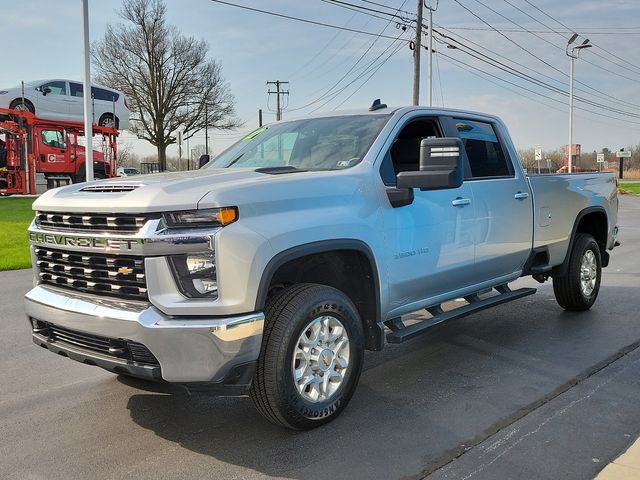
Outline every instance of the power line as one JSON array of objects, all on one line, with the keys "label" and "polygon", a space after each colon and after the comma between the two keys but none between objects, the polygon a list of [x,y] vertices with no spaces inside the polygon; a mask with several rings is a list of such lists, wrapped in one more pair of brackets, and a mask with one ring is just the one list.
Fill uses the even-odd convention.
[{"label": "power line", "polygon": [[[329,101],[334,98],[346,88],[346,87],[334,94],[333,92],[343,80],[345,80],[349,75],[365,57],[377,42],[381,38],[385,38],[384,32],[388,27],[392,20],[388,20],[386,24],[379,33],[374,41],[369,46],[366,50],[351,67],[346,73],[319,97],[312,101],[302,106],[291,109],[290,111],[298,111],[321,102],[326,98],[331,97]],[[386,52],[389,47],[368,65],[370,66],[380,58]],[[392,37],[393,41],[390,45],[399,40],[403,32],[401,32],[396,38]],[[404,0],[401,7],[405,4],[407,0]],[[324,102],[321,107],[327,104],[329,102]],[[347,86],[351,85],[353,82],[352,80]],[[355,81],[362,76],[355,78]],[[365,72],[360,75],[367,74]],[[369,67],[365,67],[366,70]]]},{"label": "power line", "polygon": [[393,55],[397,54],[399,50],[404,46],[400,45],[395,48],[378,66],[366,79],[366,80],[357,87],[352,93],[333,109],[334,111],[340,107],[356,94],[378,71]]},{"label": "power line", "polygon": [[[640,68],[632,64],[613,53],[597,45],[596,47],[614,57],[624,62],[624,64],[622,65],[612,61],[608,58],[598,54],[595,55],[613,64],[626,69],[635,73],[639,72],[631,70],[625,65],[627,64],[632,65],[636,68],[640,70]],[[524,0],[526,3],[544,15],[568,30],[571,31],[572,29],[562,22],[549,14],[528,0]],[[559,35],[561,34],[553,29],[550,29]],[[552,28],[546,25],[544,25],[548,28]],[[639,28],[637,27],[629,27],[632,28]]]},{"label": "power line", "polygon": [[[635,31],[627,32],[616,31],[606,32],[583,31],[579,29],[577,30],[581,31],[583,35],[628,35],[626,34],[636,35],[640,34],[640,31],[636,32]],[[493,31],[493,28],[472,27],[464,26],[448,26],[447,28],[454,30],[484,31]],[[503,32],[521,32],[518,29],[510,28],[499,27],[499,30]],[[532,32],[543,34],[552,34],[557,33],[551,30],[541,30],[532,30]],[[574,33],[570,30],[565,31],[559,31],[562,33]]]},{"label": "power line", "polygon": [[[347,31],[370,36],[380,36],[375,33],[341,26],[307,19],[265,10],[255,8],[237,4],[220,0],[209,0],[212,2],[251,11],[278,17],[315,25]],[[394,40],[394,37],[387,35],[382,35],[380,37]]]},{"label": "power line", "polygon": [[[342,34],[343,30],[338,30],[322,48],[318,50],[316,54],[308,59],[304,64],[300,66],[293,72],[289,74],[290,77],[294,77],[301,71],[313,62],[317,58],[323,53],[324,53],[331,43],[332,43]],[[356,12],[355,11],[343,26],[345,27],[356,17]]]},{"label": "power line", "polygon": [[[475,50],[463,45],[464,48],[468,48],[471,52],[461,49],[462,52],[476,59],[488,64],[505,72],[551,91],[558,93],[564,96],[568,96],[568,93],[561,89],[539,79],[526,74],[519,70],[502,62],[496,60],[485,56],[481,53],[477,54],[473,53]],[[574,96],[575,99],[587,104],[595,106],[616,113],[636,118],[640,118],[640,114],[625,111],[584,98],[585,97]]]},{"label": "power line", "polygon": [[[441,56],[451,62],[461,64],[471,69],[476,70],[496,79],[549,100],[565,105],[565,103],[553,97],[541,93],[505,79],[480,68],[471,65],[458,59],[456,59],[448,55],[440,53]],[[605,114],[600,111],[591,110],[587,108],[576,106],[575,108],[600,116],[602,116],[619,121],[626,121],[624,122],[640,125],[640,122],[637,122],[630,120],[623,119]],[[563,112],[565,111],[552,106],[546,105],[550,107]],[[507,89],[515,93],[518,93],[508,88]]]},{"label": "power line", "polygon": [[[611,101],[620,105],[640,108],[640,104],[635,104],[631,102],[623,100],[596,88],[580,80],[575,80],[575,82],[583,86],[592,92],[596,92],[598,94],[591,93],[589,94],[601,99]],[[519,24],[492,9],[488,7],[488,8],[507,20],[520,27],[525,31],[530,32]],[[564,52],[564,49],[536,35],[535,36],[541,39],[555,48]],[[543,73],[535,71],[535,73],[550,79],[556,82],[561,83],[560,81]],[[508,60],[526,69],[534,71],[534,70],[514,60],[507,59]],[[494,54],[506,59],[507,58],[502,55],[490,50],[485,47],[480,47],[486,49]],[[569,77],[565,72],[555,68],[555,70],[561,73],[565,77]],[[586,93],[590,93],[584,89],[576,86],[576,89]],[[593,65],[606,71],[609,71],[598,65],[594,64]],[[509,4],[521,10],[507,0],[503,0]],[[474,0],[485,6],[487,6],[481,2]]]}]

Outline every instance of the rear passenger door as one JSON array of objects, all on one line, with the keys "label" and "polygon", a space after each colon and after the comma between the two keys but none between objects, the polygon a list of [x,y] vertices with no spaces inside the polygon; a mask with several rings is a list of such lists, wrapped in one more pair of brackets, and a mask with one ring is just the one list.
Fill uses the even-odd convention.
[{"label": "rear passenger door", "polygon": [[454,118],[455,127],[465,147],[468,166],[465,176],[465,183],[471,186],[475,205],[475,276],[483,281],[511,275],[522,269],[531,251],[533,222],[532,200],[528,184],[520,169],[514,168],[513,160],[518,161],[513,146],[504,141],[507,137],[497,122],[460,118]]}]

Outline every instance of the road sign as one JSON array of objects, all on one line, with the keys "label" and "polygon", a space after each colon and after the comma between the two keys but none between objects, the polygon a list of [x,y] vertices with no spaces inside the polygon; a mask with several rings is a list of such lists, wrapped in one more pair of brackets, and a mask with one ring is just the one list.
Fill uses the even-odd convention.
[{"label": "road sign", "polygon": [[605,161],[604,154],[602,153],[598,153],[597,156],[597,162],[600,163],[604,163]]},{"label": "road sign", "polygon": [[633,155],[631,155],[631,151],[617,151],[616,153],[616,157],[621,158],[629,158]]},{"label": "road sign", "polygon": [[535,148],[535,160],[538,161],[542,160],[542,151],[540,145],[536,145]]}]

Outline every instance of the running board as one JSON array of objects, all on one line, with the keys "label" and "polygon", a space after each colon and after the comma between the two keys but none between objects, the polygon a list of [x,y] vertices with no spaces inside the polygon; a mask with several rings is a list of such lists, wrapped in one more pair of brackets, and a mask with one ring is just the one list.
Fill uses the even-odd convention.
[{"label": "running board", "polygon": [[399,318],[393,319],[393,323],[385,322],[391,328],[392,332],[387,335],[387,342],[395,344],[402,343],[419,335],[425,332],[429,329],[450,320],[460,319],[476,312],[502,304],[536,293],[536,288],[523,288],[511,291],[507,285],[501,285],[495,288],[500,294],[484,299],[480,299],[477,294],[468,295],[464,298],[470,303],[446,312],[438,305],[429,308],[428,310],[434,317],[409,326],[405,326]]}]

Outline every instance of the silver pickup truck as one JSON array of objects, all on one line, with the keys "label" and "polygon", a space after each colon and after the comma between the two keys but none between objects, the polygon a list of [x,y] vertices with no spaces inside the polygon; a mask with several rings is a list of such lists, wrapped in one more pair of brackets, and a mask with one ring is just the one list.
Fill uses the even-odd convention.
[{"label": "silver pickup truck", "polygon": [[[560,307],[577,312],[591,308],[598,294],[602,270],[617,239],[616,179],[610,174],[592,174],[525,176],[504,123],[494,116],[464,111],[410,107],[393,109],[376,102],[370,109],[316,116],[269,125],[246,136],[198,171],[123,178],[68,186],[47,192],[34,202],[35,218],[29,229],[36,286],[25,297],[25,309],[35,343],[55,353],[120,374],[173,383],[222,395],[250,395],[259,411],[271,421],[295,429],[310,429],[332,420],[348,405],[362,370],[364,350],[381,350],[386,342],[399,344],[437,325],[536,292],[533,288],[509,289],[509,283],[525,275],[542,282],[550,278]],[[407,322],[403,315],[424,310],[422,322]],[[446,303],[463,297],[467,302]]]}]

